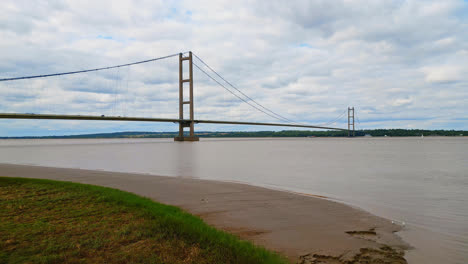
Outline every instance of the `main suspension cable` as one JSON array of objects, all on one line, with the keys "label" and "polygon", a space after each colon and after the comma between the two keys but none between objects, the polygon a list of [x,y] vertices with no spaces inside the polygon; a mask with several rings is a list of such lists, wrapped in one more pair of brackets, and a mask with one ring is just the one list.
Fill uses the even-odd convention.
[{"label": "main suspension cable", "polygon": [[165,59],[179,55],[179,53],[175,53],[177,54],[173,54],[161,57],[130,63],[118,65],[92,69],[77,71],[67,72],[48,74],[43,75],[27,76],[18,77],[10,78],[4,78],[0,79],[0,82],[27,79],[42,78],[55,76],[68,75],[81,73],[98,71],[130,66],[140,64],[146,63],[159,60]]},{"label": "main suspension cable", "polygon": [[257,110],[262,112],[262,113],[266,114],[271,117],[272,117],[281,121],[285,121],[284,120],[265,111],[252,104],[248,101],[236,94],[221,83],[205,71],[199,66],[196,63],[192,62],[195,67],[197,68],[207,76],[214,81],[219,85],[232,94],[241,100]]},{"label": "main suspension cable", "polygon": [[277,119],[285,121],[291,123],[296,123],[296,122],[277,113],[271,110],[259,103],[249,96],[247,95],[236,87],[231,83],[224,78],[218,73],[213,69],[198,56],[196,54],[192,53],[196,58],[215,74],[230,86],[241,94],[260,107],[278,117]]},{"label": "main suspension cable", "polygon": [[331,124],[337,121],[341,118],[342,118],[342,117],[346,112],[346,110],[344,110],[337,118],[333,119],[330,121],[329,122],[320,124],[320,125],[324,125],[323,126]]}]

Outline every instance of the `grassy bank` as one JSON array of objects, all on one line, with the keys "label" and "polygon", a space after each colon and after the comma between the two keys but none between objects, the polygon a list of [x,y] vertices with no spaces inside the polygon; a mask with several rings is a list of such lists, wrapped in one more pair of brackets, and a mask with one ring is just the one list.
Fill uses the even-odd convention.
[{"label": "grassy bank", "polygon": [[200,219],[183,211],[176,207],[160,204],[133,194],[109,188],[73,183],[46,180],[0,177],[0,263],[184,263],[288,263],[285,259],[264,249],[209,226]]}]

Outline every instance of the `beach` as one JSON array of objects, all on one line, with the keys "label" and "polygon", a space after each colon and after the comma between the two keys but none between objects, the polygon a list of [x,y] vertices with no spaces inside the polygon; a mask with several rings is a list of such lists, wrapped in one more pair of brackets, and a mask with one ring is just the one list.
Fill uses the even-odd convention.
[{"label": "beach", "polygon": [[162,203],[177,206],[201,218],[207,223],[217,228],[231,233],[288,257],[293,263],[344,263],[351,260],[358,264],[361,259],[374,260],[380,259],[394,263],[407,263],[400,254],[410,247],[395,234],[401,227],[384,218],[378,217],[357,208],[319,197],[252,186],[245,184],[179,177],[168,177],[152,175],[35,166],[0,164],[0,176],[51,179],[97,185],[119,189],[147,197]]}]

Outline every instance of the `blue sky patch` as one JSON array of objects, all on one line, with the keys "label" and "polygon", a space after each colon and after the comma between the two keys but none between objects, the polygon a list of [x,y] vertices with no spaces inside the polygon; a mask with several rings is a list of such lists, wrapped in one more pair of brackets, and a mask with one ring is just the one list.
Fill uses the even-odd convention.
[{"label": "blue sky patch", "polygon": [[97,38],[100,39],[113,40],[113,37],[111,36],[102,35],[98,35]]}]

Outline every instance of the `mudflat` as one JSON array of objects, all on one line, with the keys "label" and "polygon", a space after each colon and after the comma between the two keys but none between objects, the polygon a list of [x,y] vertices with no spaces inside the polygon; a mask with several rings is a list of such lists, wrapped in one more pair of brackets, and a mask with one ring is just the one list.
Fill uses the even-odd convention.
[{"label": "mudflat", "polygon": [[387,220],[358,209],[333,201],[312,196],[257,187],[244,184],[186,178],[73,169],[18,165],[0,164],[0,176],[38,178],[77,182],[116,188],[150,198],[159,202],[180,207],[190,213],[198,216],[211,225],[251,241],[268,249],[279,252],[295,263],[406,263],[402,253],[409,246],[395,234],[401,227]]}]

